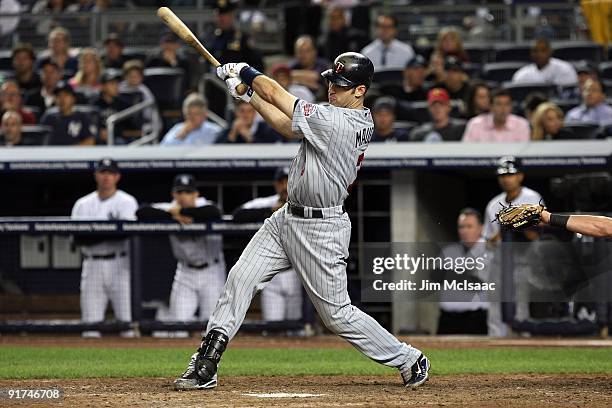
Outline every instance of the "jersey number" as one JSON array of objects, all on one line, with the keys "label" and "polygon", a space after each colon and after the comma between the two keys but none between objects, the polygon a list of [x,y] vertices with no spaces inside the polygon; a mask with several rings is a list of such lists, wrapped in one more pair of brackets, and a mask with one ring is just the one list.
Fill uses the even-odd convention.
[{"label": "jersey number", "polygon": [[365,158],[365,156],[363,152],[358,158],[357,163],[357,168],[359,169],[362,165],[363,162]]}]

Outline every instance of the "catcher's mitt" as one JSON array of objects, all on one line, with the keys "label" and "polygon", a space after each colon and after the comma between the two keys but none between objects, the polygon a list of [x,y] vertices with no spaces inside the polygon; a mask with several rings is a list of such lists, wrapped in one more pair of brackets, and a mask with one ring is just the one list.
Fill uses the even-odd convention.
[{"label": "catcher's mitt", "polygon": [[543,205],[537,204],[530,204],[512,205],[503,208],[496,216],[497,219],[502,229],[514,229],[516,230],[536,226],[540,223],[540,214],[546,209]]}]

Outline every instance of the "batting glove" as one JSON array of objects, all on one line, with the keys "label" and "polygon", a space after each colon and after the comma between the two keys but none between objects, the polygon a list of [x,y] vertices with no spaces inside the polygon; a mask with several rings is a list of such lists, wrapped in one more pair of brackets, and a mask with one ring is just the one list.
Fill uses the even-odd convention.
[{"label": "batting glove", "polygon": [[242,63],[230,63],[224,64],[216,68],[216,73],[219,78],[225,81],[228,78],[232,77],[234,78],[239,76],[240,71],[244,68],[250,66],[246,63],[240,62]]},{"label": "batting glove", "polygon": [[240,99],[248,103],[251,99],[253,92],[252,88],[248,87],[246,92],[242,95],[238,94],[237,89],[238,85],[242,84],[246,86],[246,85],[242,83],[241,79],[236,77],[231,77],[225,80],[226,84],[231,95],[236,99]]}]

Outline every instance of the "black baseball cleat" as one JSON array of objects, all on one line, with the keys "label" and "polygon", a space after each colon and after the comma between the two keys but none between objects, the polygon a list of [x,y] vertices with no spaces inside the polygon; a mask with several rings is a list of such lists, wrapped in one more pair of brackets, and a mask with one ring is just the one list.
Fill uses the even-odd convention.
[{"label": "black baseball cleat", "polygon": [[430,363],[428,359],[425,355],[421,354],[415,363],[411,367],[410,371],[401,372],[405,387],[410,388],[416,388],[428,381],[429,377]]},{"label": "black baseball cleat", "polygon": [[196,370],[196,363],[198,355],[198,351],[191,356],[191,357],[187,368],[183,374],[173,382],[175,390],[184,391],[184,390],[207,389],[213,388],[217,386],[217,376],[216,372],[210,380],[204,380],[198,377]]},{"label": "black baseball cleat", "polygon": [[174,388],[177,390],[209,389],[217,386],[217,370],[222,354],[225,350],[229,340],[227,336],[219,331],[215,330],[211,330],[204,338],[197,352],[192,355],[187,368],[183,374],[179,378],[174,381]]}]

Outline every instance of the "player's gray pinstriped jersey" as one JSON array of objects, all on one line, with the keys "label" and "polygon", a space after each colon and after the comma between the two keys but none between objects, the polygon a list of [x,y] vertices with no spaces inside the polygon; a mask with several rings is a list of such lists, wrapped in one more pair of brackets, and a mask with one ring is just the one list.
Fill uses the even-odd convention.
[{"label": "player's gray pinstriped jersey", "polygon": [[293,110],[292,129],[294,135],[303,138],[299,150],[290,167],[288,185],[288,198],[291,203],[304,206],[319,208],[341,206],[348,195],[348,188],[355,180],[374,129],[371,113],[369,109],[354,109],[340,108],[328,104],[316,105],[298,99]]},{"label": "player's gray pinstriped jersey", "polygon": [[[178,261],[183,263],[199,265],[206,263],[212,264],[215,261],[223,261],[223,243],[222,236],[218,234],[188,234],[184,235],[171,233],[169,237],[173,254]],[[151,206],[166,211],[175,205],[175,201],[170,203],[156,203]],[[200,207],[208,205],[214,205],[214,202],[209,201],[202,197],[196,199],[196,207]]]}]

